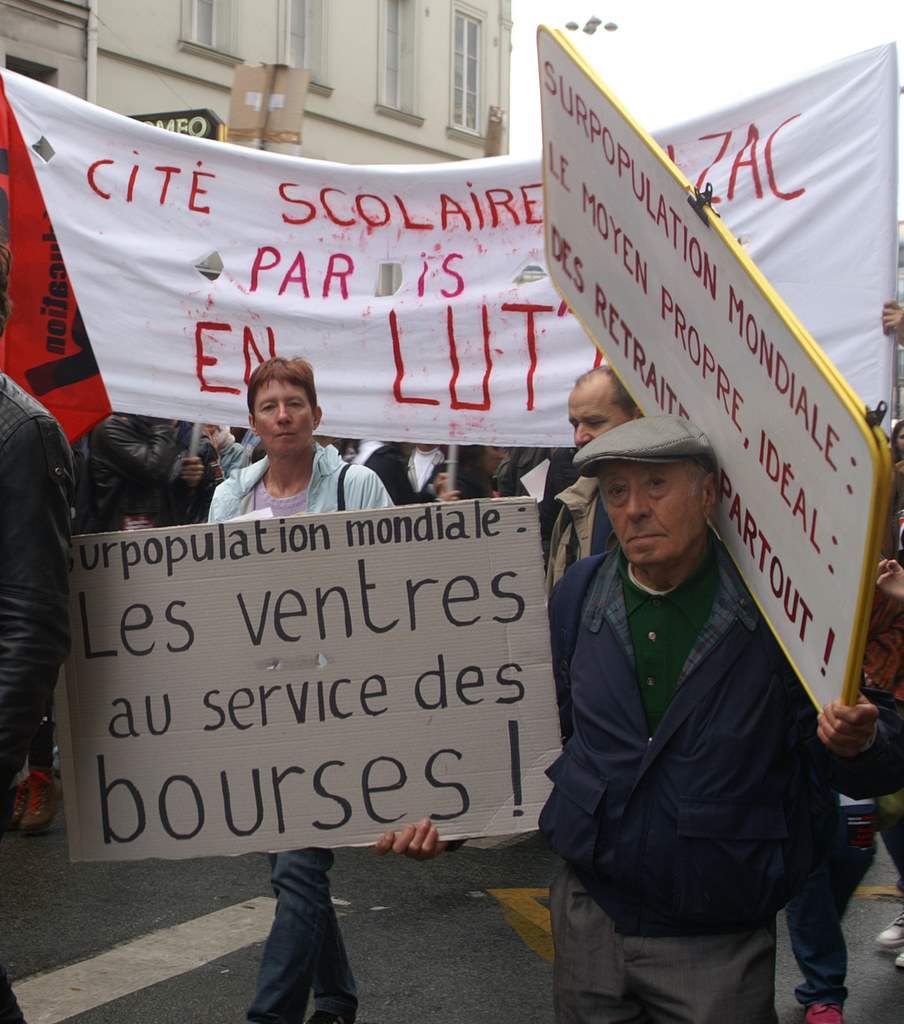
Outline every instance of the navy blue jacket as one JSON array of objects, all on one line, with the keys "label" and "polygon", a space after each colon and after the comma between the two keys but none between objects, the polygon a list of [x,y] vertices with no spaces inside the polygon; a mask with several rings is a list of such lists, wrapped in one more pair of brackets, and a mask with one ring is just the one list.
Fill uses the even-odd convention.
[{"label": "navy blue jacket", "polygon": [[654,737],[650,737],[635,675],[633,651],[616,557],[595,556],[576,563],[563,578],[551,601],[552,647],[565,750],[547,772],[555,786],[539,820],[550,847],[570,863],[622,934],[673,935],[740,931],[766,924],[800,887],[819,858],[820,816],[833,814],[830,786],[858,798],[904,787],[904,744],[900,721],[892,708],[880,709],[880,729],[872,749],[852,759],[830,754],[816,736],[816,713],[721,545],[716,540],[719,583],[710,618],[684,668],[675,695]]}]

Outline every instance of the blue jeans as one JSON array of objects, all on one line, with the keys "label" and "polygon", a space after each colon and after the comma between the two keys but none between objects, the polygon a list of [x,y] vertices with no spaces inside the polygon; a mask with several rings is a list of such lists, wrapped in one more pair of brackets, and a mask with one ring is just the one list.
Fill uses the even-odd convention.
[{"label": "blue jeans", "polygon": [[333,852],[324,849],[310,848],[270,854],[272,886],[277,899],[275,918],[263,952],[256,994],[246,1020],[260,1024],[302,1024],[310,992],[313,987],[315,1008],[353,1019],[357,1008],[356,988],[330,895],[328,872],[334,861]]},{"label": "blue jeans", "polygon": [[848,992],[845,983],[847,967],[847,951],[841,923],[847,904],[871,864],[875,854],[875,844],[868,848],[851,847],[848,842],[846,806],[841,806],[838,827],[832,851],[822,866],[810,876],[804,888],[785,908],[792,949],[805,981],[794,990],[797,999],[804,1007],[816,1003],[844,1005]]},{"label": "blue jeans", "polygon": [[883,841],[891,857],[899,876],[896,885],[904,896],[904,820],[896,824],[882,833]]}]

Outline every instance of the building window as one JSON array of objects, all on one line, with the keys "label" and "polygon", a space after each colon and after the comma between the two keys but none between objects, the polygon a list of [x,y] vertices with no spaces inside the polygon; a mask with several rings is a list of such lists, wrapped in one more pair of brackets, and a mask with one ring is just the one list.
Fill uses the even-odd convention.
[{"label": "building window", "polygon": [[401,108],[401,10],[401,0],[386,0],[385,59],[385,73],[383,102],[389,106]]},{"label": "building window", "polygon": [[215,48],[216,42],[216,14],[214,0],[196,0],[195,7],[195,14],[194,37],[196,41],[211,48]]},{"label": "building window", "polygon": [[217,48],[217,6],[215,0],[195,0],[194,4],[192,37],[195,42],[213,49]]},{"label": "building window", "polygon": [[312,80],[320,82],[324,77],[322,56],[323,50],[323,0],[287,0],[287,18],[286,35],[287,65],[310,70]]},{"label": "building window", "polygon": [[380,101],[384,106],[409,113],[414,112],[415,102],[414,91],[415,71],[415,12],[416,0],[383,0],[382,11],[382,36]]},{"label": "building window", "polygon": [[20,59],[7,54],[6,61],[6,68],[40,82],[54,86],[58,84],[58,68],[46,66],[24,59]]},{"label": "building window", "polygon": [[242,59],[235,55],[236,48],[234,6],[236,0],[182,0],[181,29],[179,48],[192,54],[234,66]]},{"label": "building window", "polygon": [[307,66],[307,46],[310,36],[307,25],[309,10],[309,4],[304,0],[289,0],[289,16],[288,37],[290,64],[302,68]]},{"label": "building window", "polygon": [[235,42],[233,35],[233,0],[183,0],[183,42],[228,55],[234,50]]},{"label": "building window", "polygon": [[456,127],[475,132],[480,132],[480,71],[482,22],[476,18],[460,11],[454,11],[453,93],[453,110],[452,123]]}]

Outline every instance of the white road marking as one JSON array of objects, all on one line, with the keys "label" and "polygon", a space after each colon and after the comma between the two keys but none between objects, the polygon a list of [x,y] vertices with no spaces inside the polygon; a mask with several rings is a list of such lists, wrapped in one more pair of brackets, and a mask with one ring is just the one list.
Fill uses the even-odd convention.
[{"label": "white road marking", "polygon": [[272,922],[276,900],[266,897],[258,897],[170,928],[151,933],[94,957],[48,973],[33,976],[15,984],[14,989],[25,1017],[32,1024],[54,1024],[150,986],[188,972],[244,947],[265,940]]}]

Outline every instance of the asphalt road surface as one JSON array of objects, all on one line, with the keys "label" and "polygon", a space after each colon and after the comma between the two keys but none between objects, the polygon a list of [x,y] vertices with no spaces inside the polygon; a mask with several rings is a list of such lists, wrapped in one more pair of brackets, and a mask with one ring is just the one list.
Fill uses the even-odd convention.
[{"label": "asphalt road surface", "polygon": [[[62,814],[43,838],[8,834],[0,845],[0,958],[6,962],[31,1024],[83,1024],[240,1023],[254,986],[261,947],[273,910],[264,855],[171,862],[152,861],[109,865],[68,863]],[[426,1024],[548,1024],[551,1020],[551,945],[545,893],[555,862],[536,837],[516,845],[493,849],[467,848],[424,865],[396,858],[377,859],[369,850],[341,850],[332,874],[334,896],[359,987],[361,1024],[417,1021]],[[874,937],[896,914],[900,906],[889,895],[895,874],[883,850],[845,919],[850,955],[847,1021],[892,1024],[904,1022],[904,970],[894,968],[894,956],[875,947]],[[792,992],[798,979],[781,921],[777,996],[780,1024],[803,1021]]]}]

